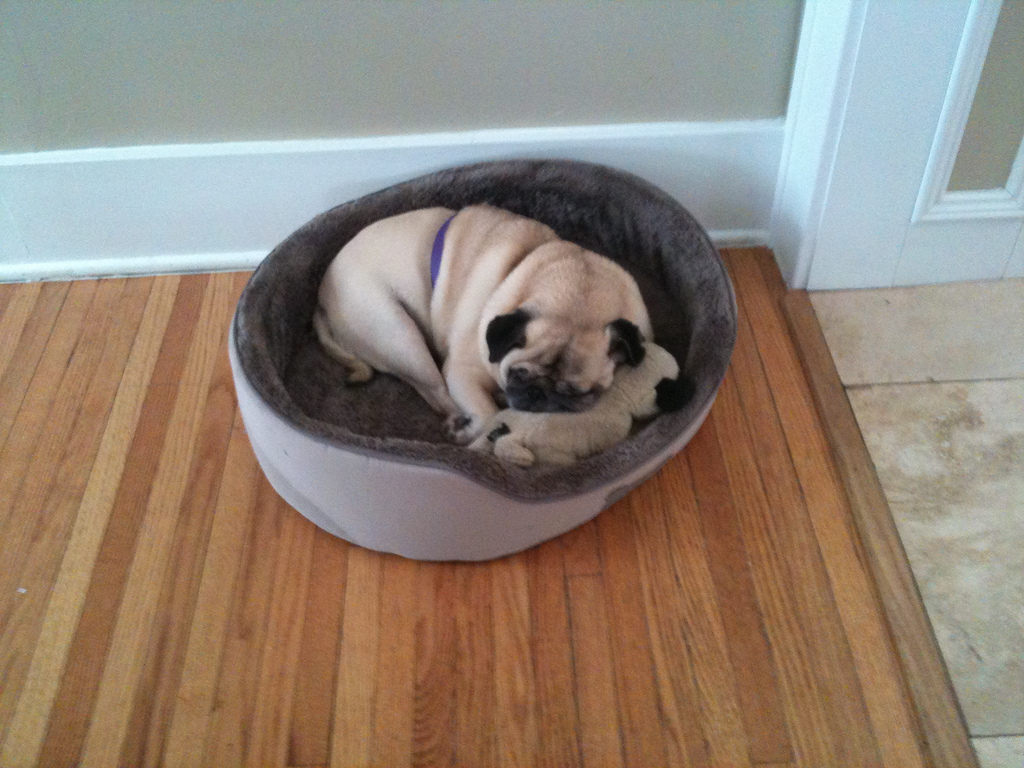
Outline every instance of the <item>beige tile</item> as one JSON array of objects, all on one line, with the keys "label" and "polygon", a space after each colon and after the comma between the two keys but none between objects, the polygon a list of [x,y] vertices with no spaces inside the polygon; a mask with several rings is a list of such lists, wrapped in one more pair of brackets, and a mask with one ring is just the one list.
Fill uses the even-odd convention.
[{"label": "beige tile", "polygon": [[1011,736],[1007,737],[992,737],[971,739],[978,757],[980,768],[1024,768],[1024,736]]},{"label": "beige tile", "polygon": [[973,736],[1024,733],[1024,380],[959,383],[874,386],[850,389],[848,394],[883,485]]},{"label": "beige tile", "polygon": [[815,292],[810,296],[844,385],[1009,378],[1024,376],[1024,279],[904,288]]}]

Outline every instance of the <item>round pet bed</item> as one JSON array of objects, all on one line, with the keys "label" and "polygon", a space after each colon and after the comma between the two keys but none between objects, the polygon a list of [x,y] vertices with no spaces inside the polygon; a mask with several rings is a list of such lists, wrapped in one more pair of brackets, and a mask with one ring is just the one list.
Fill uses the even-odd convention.
[{"label": "round pet bed", "polygon": [[[229,349],[241,413],[259,464],[278,493],[310,520],[335,535],[365,547],[425,560],[484,560],[512,553],[542,542],[587,521],[652,474],[691,438],[709,411],[728,364],[736,336],[736,307],[731,283],[704,230],[680,204],[644,180],[613,169],[579,162],[518,160],[477,164],[441,171],[382,190],[325,212],[292,234],[261,263],[239,299]],[[441,419],[406,384],[383,374],[364,385],[343,387],[340,365],[321,351],[310,327],[319,283],[331,259],[348,240],[372,221],[413,209],[440,205],[454,209],[484,202],[548,224],[563,238],[616,260],[636,277],[649,309],[657,342],[674,354],[696,387],[692,401],[679,412],[661,415],[616,446],[571,466],[520,468],[449,442]]]}]

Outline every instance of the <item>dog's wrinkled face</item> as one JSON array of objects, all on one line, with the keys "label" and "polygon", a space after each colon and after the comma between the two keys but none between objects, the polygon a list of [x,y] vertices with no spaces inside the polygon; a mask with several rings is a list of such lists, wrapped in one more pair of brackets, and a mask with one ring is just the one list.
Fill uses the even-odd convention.
[{"label": "dog's wrinkled face", "polygon": [[521,308],[512,313],[495,317],[487,327],[487,341],[490,362],[498,365],[498,384],[504,390],[510,409],[538,412],[576,412],[586,410],[596,402],[601,393],[611,385],[616,365],[623,363],[637,365],[644,357],[643,337],[636,325],[626,319],[617,319],[604,325],[583,328],[568,319],[555,316],[533,316],[529,310]]}]

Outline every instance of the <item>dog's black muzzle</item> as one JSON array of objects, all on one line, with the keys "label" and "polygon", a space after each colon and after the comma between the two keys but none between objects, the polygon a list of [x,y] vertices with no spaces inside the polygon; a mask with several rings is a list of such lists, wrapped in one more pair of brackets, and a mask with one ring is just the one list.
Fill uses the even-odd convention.
[{"label": "dog's black muzzle", "polygon": [[509,408],[522,411],[555,413],[560,412],[578,412],[587,410],[596,403],[598,396],[595,392],[576,392],[563,384],[560,388],[557,382],[546,376],[532,376],[519,369],[513,369],[508,372],[505,392]]}]

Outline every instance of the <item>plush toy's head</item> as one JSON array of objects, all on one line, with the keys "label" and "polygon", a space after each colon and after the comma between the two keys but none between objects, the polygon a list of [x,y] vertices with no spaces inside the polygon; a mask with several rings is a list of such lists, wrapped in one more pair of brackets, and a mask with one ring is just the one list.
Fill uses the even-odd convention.
[{"label": "plush toy's head", "polygon": [[567,464],[605,449],[626,438],[635,418],[646,419],[665,411],[681,408],[693,394],[693,382],[678,379],[679,367],[674,357],[659,345],[648,343],[643,357],[635,366],[623,365],[616,369],[612,384],[593,407],[583,412],[546,414],[505,409],[490,419],[483,435],[471,445],[470,449],[492,452],[498,457],[527,467],[537,462]]},{"label": "plush toy's head", "polygon": [[[658,413],[679,410],[688,402],[694,391],[693,383],[687,379],[679,379],[679,367],[677,361],[668,351],[656,344],[650,342],[646,347],[646,355],[640,364],[634,368],[622,367],[616,371],[615,379],[609,394],[614,393],[610,400],[619,399],[621,404],[616,407],[628,407],[632,416],[642,418],[652,416]],[[607,407],[612,407],[613,403],[609,402]]]}]

